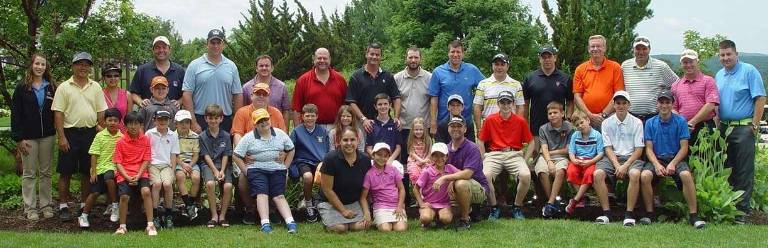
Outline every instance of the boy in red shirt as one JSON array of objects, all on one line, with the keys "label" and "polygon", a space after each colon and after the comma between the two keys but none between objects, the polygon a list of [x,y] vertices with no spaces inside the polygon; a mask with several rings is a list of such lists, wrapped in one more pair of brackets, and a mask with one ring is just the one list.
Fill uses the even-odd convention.
[{"label": "boy in red shirt", "polygon": [[125,234],[127,231],[126,224],[128,207],[128,203],[132,195],[135,195],[140,192],[146,217],[147,223],[146,231],[148,235],[153,236],[157,235],[157,230],[153,223],[153,217],[152,200],[150,190],[148,167],[151,160],[151,148],[149,138],[144,135],[142,131],[144,119],[136,112],[134,111],[129,113],[125,116],[124,121],[128,135],[123,136],[116,144],[113,156],[113,160],[116,166],[117,172],[115,176],[118,187],[118,193],[120,197],[119,209],[120,215],[119,221],[120,225],[114,234]]}]

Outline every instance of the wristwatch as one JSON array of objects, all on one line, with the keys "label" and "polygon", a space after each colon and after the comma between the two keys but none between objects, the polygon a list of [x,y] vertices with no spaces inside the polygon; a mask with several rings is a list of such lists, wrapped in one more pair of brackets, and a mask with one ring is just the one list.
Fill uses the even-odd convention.
[{"label": "wristwatch", "polygon": [[601,113],[601,117],[604,118],[608,118],[608,114],[604,113]]}]

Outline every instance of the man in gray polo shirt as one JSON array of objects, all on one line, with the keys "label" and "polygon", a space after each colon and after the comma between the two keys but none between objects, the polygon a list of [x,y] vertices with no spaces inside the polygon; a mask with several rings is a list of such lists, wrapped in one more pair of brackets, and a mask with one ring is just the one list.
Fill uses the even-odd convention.
[{"label": "man in gray polo shirt", "polygon": [[633,52],[635,57],[627,60],[621,64],[625,85],[625,89],[633,101],[629,110],[630,113],[644,122],[651,117],[656,115],[658,111],[656,105],[656,101],[657,97],[662,90],[669,90],[674,82],[678,80],[678,77],[665,62],[650,57],[650,42],[648,38],[643,36],[638,36],[633,42]]},{"label": "man in gray polo shirt", "polygon": [[[427,91],[427,87],[432,75],[429,71],[424,70],[421,66],[421,56],[419,48],[415,47],[411,47],[407,49],[406,58],[406,68],[394,75],[394,79],[401,94],[402,107],[400,117],[402,141],[407,141],[408,136],[412,127],[412,123],[415,118],[419,117],[425,119],[425,131],[430,125],[429,120],[429,109],[430,97]],[[400,161],[404,163],[408,156],[407,152],[403,152]]]}]

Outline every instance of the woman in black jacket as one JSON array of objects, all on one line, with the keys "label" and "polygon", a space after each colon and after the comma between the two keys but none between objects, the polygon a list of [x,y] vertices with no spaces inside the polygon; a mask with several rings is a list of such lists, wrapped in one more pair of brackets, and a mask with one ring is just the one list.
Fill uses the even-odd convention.
[{"label": "woman in black jacket", "polygon": [[[36,53],[31,59],[26,71],[23,81],[18,83],[12,97],[11,126],[12,135],[17,144],[17,151],[21,153],[23,166],[22,185],[22,194],[24,205],[24,210],[28,220],[38,220],[40,212],[46,218],[54,217],[52,197],[51,169],[55,136],[55,129],[53,123],[53,112],[51,108],[55,91],[55,87],[51,80],[50,67],[45,57]],[[36,186],[39,179],[39,192]]]}]

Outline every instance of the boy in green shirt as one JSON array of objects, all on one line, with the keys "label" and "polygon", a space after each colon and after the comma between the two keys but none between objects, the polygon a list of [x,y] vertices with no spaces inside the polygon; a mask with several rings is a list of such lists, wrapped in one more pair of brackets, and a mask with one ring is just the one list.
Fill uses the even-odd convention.
[{"label": "boy in green shirt", "polygon": [[119,130],[119,126],[121,118],[120,113],[116,108],[111,108],[106,110],[104,114],[105,118],[106,128],[96,134],[88,152],[91,156],[90,179],[89,179],[92,184],[92,192],[87,198],[81,215],[78,219],[78,223],[81,228],[87,228],[90,226],[88,216],[97,197],[103,193],[107,193],[107,197],[111,204],[105,213],[110,213],[110,221],[117,222],[119,217],[118,204],[116,198],[115,169],[115,165],[112,161],[114,148],[117,140],[121,138],[122,134]]}]

